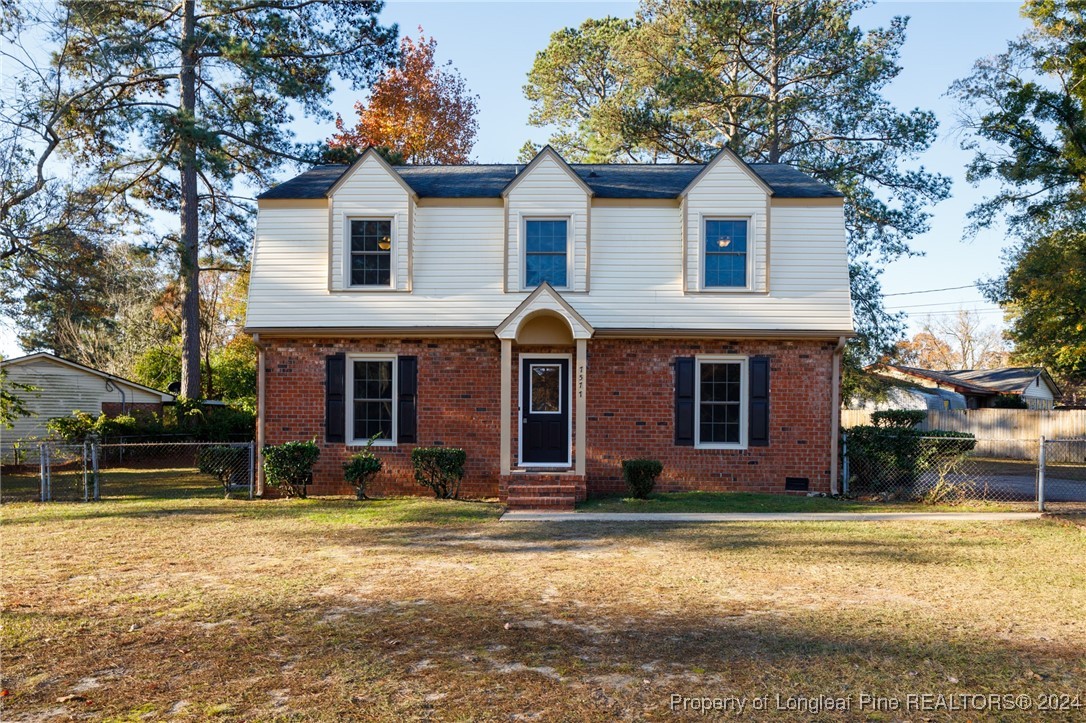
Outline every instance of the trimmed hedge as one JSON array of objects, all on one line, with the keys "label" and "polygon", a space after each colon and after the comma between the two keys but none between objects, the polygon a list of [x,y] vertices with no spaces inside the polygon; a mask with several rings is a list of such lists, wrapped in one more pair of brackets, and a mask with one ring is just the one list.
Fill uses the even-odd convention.
[{"label": "trimmed hedge", "polygon": [[383,468],[382,460],[368,450],[353,454],[343,465],[345,479],[355,488],[357,500],[366,500],[366,489],[369,483]]},{"label": "trimmed hedge", "polygon": [[970,433],[937,430],[927,431],[891,426],[857,426],[847,430],[847,454],[849,462],[852,491],[859,494],[880,493],[892,493],[900,497],[919,497],[916,485],[921,474],[966,454],[975,448],[976,438]]},{"label": "trimmed hedge", "polygon": [[306,498],[306,487],[312,480],[312,469],[320,455],[320,447],[313,441],[295,441],[276,446],[267,446],[263,448],[263,466],[267,483],[278,489],[287,497]]},{"label": "trimmed hedge", "polygon": [[410,455],[414,468],[415,479],[419,484],[432,490],[437,498],[454,499],[458,498],[459,488],[464,475],[464,468],[466,461],[466,453],[463,449],[444,447],[416,447]]},{"label": "trimmed hedge", "polygon": [[631,496],[640,499],[645,499],[651,494],[655,486],[656,480],[663,470],[663,466],[660,461],[653,459],[633,459],[621,461],[623,476]]}]

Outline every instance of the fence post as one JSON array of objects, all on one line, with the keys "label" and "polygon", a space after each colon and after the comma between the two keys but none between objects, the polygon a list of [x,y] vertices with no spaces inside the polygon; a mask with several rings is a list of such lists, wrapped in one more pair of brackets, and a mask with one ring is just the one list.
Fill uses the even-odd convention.
[{"label": "fence post", "polygon": [[91,443],[91,452],[93,473],[94,489],[94,501],[100,501],[99,467],[98,456],[98,446],[97,442]]},{"label": "fence post", "polygon": [[254,442],[250,441],[248,444],[249,458],[248,494],[248,499],[253,500],[254,484],[254,468],[255,446]]},{"label": "fence post", "polygon": [[43,503],[49,500],[47,485],[46,449],[46,445],[43,443],[39,445],[39,465],[40,487],[40,499]]},{"label": "fence post", "polygon": [[1040,512],[1045,512],[1045,471],[1046,459],[1045,438],[1042,434],[1039,439],[1038,468],[1037,480],[1038,508]]},{"label": "fence post", "polygon": [[87,502],[89,498],[88,462],[88,445],[86,441],[84,441],[82,447],[82,462],[83,484],[83,501]]},{"label": "fence post", "polygon": [[841,466],[843,479],[842,482],[842,489],[843,495],[847,497],[849,494],[849,481],[850,477],[849,470],[849,464],[847,440],[848,433],[843,431],[841,435],[842,443],[842,448],[841,452],[842,458],[842,462]]}]

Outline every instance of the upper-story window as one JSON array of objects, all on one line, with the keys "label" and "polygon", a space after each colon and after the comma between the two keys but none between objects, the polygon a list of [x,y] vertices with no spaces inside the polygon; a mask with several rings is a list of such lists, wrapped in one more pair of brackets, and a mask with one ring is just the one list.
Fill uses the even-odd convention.
[{"label": "upper-story window", "polygon": [[350,286],[364,286],[387,287],[391,286],[391,269],[392,223],[391,219],[351,219],[349,223],[350,233]]},{"label": "upper-story window", "polygon": [[748,221],[744,219],[706,219],[704,223],[704,287],[709,288],[746,288],[748,284],[747,272],[748,266]]},{"label": "upper-story window", "polygon": [[536,287],[545,281],[557,288],[564,288],[568,286],[568,219],[526,219],[525,224],[525,273],[524,284],[526,288]]}]

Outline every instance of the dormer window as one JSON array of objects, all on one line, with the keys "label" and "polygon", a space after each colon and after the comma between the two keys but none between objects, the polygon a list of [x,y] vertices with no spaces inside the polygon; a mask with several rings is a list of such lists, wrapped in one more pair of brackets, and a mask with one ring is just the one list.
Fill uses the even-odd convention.
[{"label": "dormer window", "polygon": [[744,219],[706,219],[704,223],[704,288],[748,288],[748,221]]},{"label": "dormer window", "polygon": [[392,219],[355,218],[350,220],[349,225],[350,247],[349,269],[350,287],[391,287]]},{"label": "dormer window", "polygon": [[568,219],[536,219],[525,219],[524,226],[525,248],[525,269],[524,286],[529,289],[536,287],[545,281],[555,288],[568,288],[569,260]]}]

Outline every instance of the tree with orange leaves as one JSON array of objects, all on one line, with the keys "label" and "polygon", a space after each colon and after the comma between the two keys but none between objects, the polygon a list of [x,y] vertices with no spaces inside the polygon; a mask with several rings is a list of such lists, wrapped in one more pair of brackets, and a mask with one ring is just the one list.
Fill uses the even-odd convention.
[{"label": "tree with orange leaves", "polygon": [[411,163],[436,163],[451,164],[466,163],[476,138],[478,96],[470,94],[464,80],[451,64],[438,65],[435,61],[436,40],[424,36],[420,27],[417,41],[405,36],[400,42],[400,60],[372,88],[368,102],[358,101],[355,106],[359,122],[349,128],[337,114],[337,134],[328,140],[329,149],[358,153],[370,146],[386,149],[390,155]]}]

